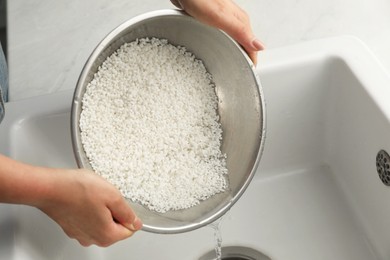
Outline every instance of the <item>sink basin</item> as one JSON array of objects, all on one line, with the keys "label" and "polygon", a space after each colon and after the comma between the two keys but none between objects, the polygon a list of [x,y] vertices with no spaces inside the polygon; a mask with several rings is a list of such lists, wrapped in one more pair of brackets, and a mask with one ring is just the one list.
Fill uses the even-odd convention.
[{"label": "sink basin", "polygon": [[[267,105],[267,136],[264,153],[255,177],[242,197],[223,218],[221,224],[222,246],[240,246],[252,248],[274,259],[284,260],[321,259],[363,260],[372,259],[390,259],[390,201],[390,187],[383,184],[377,173],[376,156],[380,150],[390,150],[390,77],[364,44],[352,37],[339,37],[308,42],[263,52],[259,58],[259,72]],[[0,205],[0,259],[152,259],[197,259],[215,247],[213,228],[206,227],[190,232],[172,235],[162,235],[141,231],[128,240],[120,242],[108,248],[82,247],[74,240],[69,239],[52,220],[35,208],[12,205]],[[57,167],[76,167],[71,145],[70,132],[70,107],[72,99],[72,90],[8,103],[6,117],[0,128],[0,152],[29,163]]]}]

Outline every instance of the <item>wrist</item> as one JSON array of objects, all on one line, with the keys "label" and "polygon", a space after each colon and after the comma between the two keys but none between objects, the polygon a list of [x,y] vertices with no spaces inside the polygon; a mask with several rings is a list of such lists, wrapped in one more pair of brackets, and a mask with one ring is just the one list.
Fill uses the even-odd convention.
[{"label": "wrist", "polygon": [[22,163],[0,155],[0,202],[4,203],[21,204],[33,206],[37,206],[53,196],[55,188],[54,186],[55,182],[55,178],[57,174],[55,169],[51,169],[43,167],[34,166]]}]

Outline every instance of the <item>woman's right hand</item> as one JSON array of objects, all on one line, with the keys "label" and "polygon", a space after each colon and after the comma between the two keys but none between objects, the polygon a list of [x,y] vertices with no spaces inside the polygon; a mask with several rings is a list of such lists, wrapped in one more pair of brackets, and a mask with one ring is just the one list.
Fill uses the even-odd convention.
[{"label": "woman's right hand", "polygon": [[87,170],[61,170],[57,169],[50,173],[54,187],[50,190],[45,199],[41,200],[36,206],[61,226],[64,231],[68,236],[77,240],[81,245],[86,246],[94,244],[99,246],[106,247],[116,242],[127,238],[131,236],[142,227],[142,223],[138,218],[117,189],[112,185],[99,176]]}]

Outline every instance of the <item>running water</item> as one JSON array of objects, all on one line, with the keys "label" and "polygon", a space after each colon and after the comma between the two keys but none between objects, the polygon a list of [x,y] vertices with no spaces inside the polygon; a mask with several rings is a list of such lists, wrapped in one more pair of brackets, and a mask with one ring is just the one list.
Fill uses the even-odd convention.
[{"label": "running water", "polygon": [[215,248],[216,258],[212,259],[215,260],[221,260],[222,254],[222,241],[221,228],[222,218],[220,218],[213,223],[209,224],[209,225],[214,231]]}]

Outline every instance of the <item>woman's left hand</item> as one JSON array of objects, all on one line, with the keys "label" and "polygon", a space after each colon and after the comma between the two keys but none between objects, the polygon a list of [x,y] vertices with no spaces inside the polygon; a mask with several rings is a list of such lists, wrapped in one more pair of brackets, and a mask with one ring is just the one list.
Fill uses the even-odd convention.
[{"label": "woman's left hand", "polygon": [[220,29],[224,31],[241,44],[255,64],[257,63],[257,52],[264,49],[264,45],[253,34],[248,14],[231,0],[170,0],[177,7],[182,9],[190,15],[202,22],[209,25]]}]

